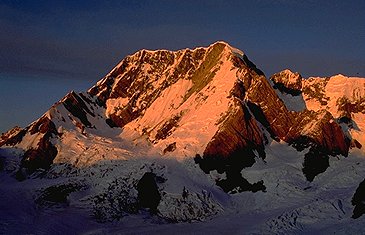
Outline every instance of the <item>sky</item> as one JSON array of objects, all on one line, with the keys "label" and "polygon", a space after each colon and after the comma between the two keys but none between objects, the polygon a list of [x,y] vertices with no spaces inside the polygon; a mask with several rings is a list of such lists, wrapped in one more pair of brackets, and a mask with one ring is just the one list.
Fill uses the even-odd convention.
[{"label": "sky", "polygon": [[127,55],[142,49],[165,49],[174,50],[208,45],[220,39],[240,49],[268,76],[286,68],[300,72],[304,77],[315,76],[329,76],[341,73],[345,75],[365,77],[365,1],[321,0],[244,0],[238,1],[216,0],[184,0],[119,1],[43,0],[0,0],[0,134],[16,125],[25,126],[42,115],[54,103],[59,100],[70,90],[85,91],[99,80]]}]

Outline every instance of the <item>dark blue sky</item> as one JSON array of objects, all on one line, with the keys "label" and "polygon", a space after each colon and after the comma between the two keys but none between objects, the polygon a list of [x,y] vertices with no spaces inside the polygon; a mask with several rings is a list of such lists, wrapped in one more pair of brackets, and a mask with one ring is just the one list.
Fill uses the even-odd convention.
[{"label": "dark blue sky", "polygon": [[340,73],[348,75],[365,77],[365,1],[324,1],[318,0],[298,1],[294,0],[220,1],[209,0],[205,1],[141,1],[84,1],[72,0],[66,1],[20,0],[0,1],[0,133],[17,124],[23,126],[38,117],[66,93],[72,89],[79,91],[87,89],[104,75],[125,56],[143,48],[154,49],[177,49],[208,45],[218,40],[223,40],[244,51],[252,61],[268,75],[286,68],[299,72],[304,76],[328,76]]}]

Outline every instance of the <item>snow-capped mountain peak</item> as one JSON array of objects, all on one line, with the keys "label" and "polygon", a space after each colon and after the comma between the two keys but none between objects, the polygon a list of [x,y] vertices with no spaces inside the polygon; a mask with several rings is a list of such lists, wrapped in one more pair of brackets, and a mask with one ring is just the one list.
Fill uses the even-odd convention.
[{"label": "snow-capped mountain peak", "polygon": [[[283,207],[286,212],[264,225],[275,229],[279,218],[285,222],[285,229],[298,229],[297,222],[286,221],[300,216],[301,210],[310,211],[315,196],[313,192],[322,193],[316,182],[327,182],[323,190],[341,191],[343,186],[346,197],[355,190],[354,186],[339,185],[323,180],[334,174],[330,164],[337,159],[355,155],[364,155],[365,134],[365,79],[338,75],[328,78],[304,78],[298,73],[286,69],[268,78],[248,58],[245,53],[220,40],[208,46],[175,51],[163,50],[141,50],[126,57],[99,81],[86,92],[78,93],[71,91],[58,101],[43,115],[25,128],[14,128],[0,137],[0,149],[6,160],[5,168],[15,173],[19,181],[44,169],[46,177],[70,177],[76,181],[49,187],[36,200],[46,202],[54,189],[67,199],[70,194],[81,191],[90,196],[77,195],[83,203],[94,200],[93,211],[99,219],[119,218],[121,214],[136,212],[141,207],[150,209],[163,218],[177,222],[184,221],[202,220],[237,204],[252,212],[270,208],[270,212]],[[354,166],[357,160],[351,158],[334,178],[342,176],[350,183],[350,178],[359,179],[356,170],[351,172],[351,178],[345,171]],[[252,197],[236,201],[225,193],[238,193],[243,191],[262,192],[258,200]],[[331,211],[331,204],[338,213],[344,213],[342,202],[326,202],[325,209]],[[352,204],[357,206],[355,216],[361,216],[362,195],[358,192]],[[306,209],[286,211],[298,201],[311,205]],[[289,196],[290,204],[281,207],[285,196]],[[146,193],[146,188],[152,190],[151,194]],[[115,195],[124,199],[117,200]],[[351,204],[348,199],[347,209]]]}]

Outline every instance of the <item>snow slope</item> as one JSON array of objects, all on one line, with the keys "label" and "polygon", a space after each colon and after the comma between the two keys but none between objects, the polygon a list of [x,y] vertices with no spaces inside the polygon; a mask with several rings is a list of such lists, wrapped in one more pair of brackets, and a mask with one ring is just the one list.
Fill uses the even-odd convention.
[{"label": "snow slope", "polygon": [[[351,218],[352,212],[351,198],[357,185],[352,182],[361,182],[365,174],[365,161],[363,157],[354,155],[347,158],[340,157],[331,159],[330,169],[319,176],[311,183],[306,180],[301,171],[303,154],[284,143],[272,141],[268,148],[266,160],[257,162],[252,168],[245,169],[242,174],[250,181],[264,180],[267,192],[227,194],[215,185],[214,179],[225,176],[217,173],[204,174],[190,158],[182,162],[159,158],[141,158],[100,162],[88,168],[74,168],[69,165],[55,164],[46,174],[38,172],[25,181],[17,182],[10,174],[1,173],[1,233],[9,234],[30,233],[39,234],[50,233],[105,234],[161,234],[177,233],[200,234],[206,233],[219,234],[225,233],[246,234],[305,234],[312,233],[319,234],[335,232],[341,234],[359,234],[365,231],[363,227],[364,217],[356,220]],[[127,214],[112,206],[109,202],[103,201],[96,205],[92,202],[96,195],[109,195],[109,201],[113,198],[122,198],[128,192],[129,202],[133,200],[135,192],[130,188],[144,173],[151,171],[167,180],[158,184],[164,195],[158,209],[160,210],[158,215],[151,215],[144,210]],[[39,199],[46,189],[55,186],[71,184],[80,185],[80,189],[70,193],[65,203],[58,203]],[[100,204],[104,206],[103,210],[107,213],[102,223],[95,214]],[[182,199],[183,190],[189,191],[188,199]],[[125,188],[110,187],[121,185]],[[171,219],[180,223],[171,223]]]}]

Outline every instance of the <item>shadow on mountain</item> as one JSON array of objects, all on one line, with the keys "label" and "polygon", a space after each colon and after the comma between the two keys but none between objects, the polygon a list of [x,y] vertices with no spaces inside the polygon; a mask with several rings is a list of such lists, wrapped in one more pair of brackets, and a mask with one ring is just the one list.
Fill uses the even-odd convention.
[{"label": "shadow on mountain", "polygon": [[305,154],[305,156],[303,164],[303,170],[302,168],[303,173],[308,181],[312,182],[316,176],[326,171],[326,170],[329,166],[329,155],[323,152],[318,148],[310,148],[309,152]]},{"label": "shadow on mountain", "polygon": [[351,204],[355,206],[353,212],[352,218],[356,219],[360,217],[364,214],[365,214],[365,180],[361,182],[356,190],[356,191],[352,199]]},{"label": "shadow on mountain", "polygon": [[226,173],[226,179],[221,179],[216,181],[217,186],[221,187],[224,192],[231,193],[235,193],[239,192],[248,191],[254,192],[261,191],[265,192],[266,188],[263,181],[252,183],[248,182],[244,177],[243,179],[241,172],[243,168],[247,167],[251,167],[255,162],[255,155],[251,149],[245,149],[236,152],[228,157],[210,156],[206,157],[202,157],[198,154],[194,159],[195,163],[199,164],[199,167],[207,174],[213,170],[217,170],[219,174]]},{"label": "shadow on mountain", "polygon": [[156,174],[155,174],[151,172],[146,172],[139,181],[137,185],[138,197],[138,201],[140,206],[144,208],[148,208],[153,212],[157,212],[157,208],[161,200],[161,195],[160,195],[156,181]]},{"label": "shadow on mountain", "polygon": [[84,188],[86,187],[78,182],[66,182],[68,183],[63,183],[55,185],[53,185],[42,190],[40,194],[35,201],[38,205],[42,207],[61,206],[68,206],[68,198],[71,193],[86,189]]}]

